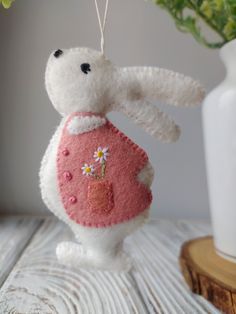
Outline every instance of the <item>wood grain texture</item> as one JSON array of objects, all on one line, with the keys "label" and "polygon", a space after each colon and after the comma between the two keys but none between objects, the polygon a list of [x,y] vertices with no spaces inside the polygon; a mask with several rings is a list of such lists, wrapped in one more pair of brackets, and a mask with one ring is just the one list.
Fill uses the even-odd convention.
[{"label": "wood grain texture", "polygon": [[30,240],[32,236],[39,226],[42,220],[34,218],[34,219],[30,218],[18,217],[6,217],[0,216],[0,287],[18,259],[24,249],[27,245]]},{"label": "wood grain texture", "polygon": [[190,293],[188,287],[184,284],[183,277],[179,270],[178,261],[179,249],[184,240],[191,238],[196,234],[205,234],[210,232],[209,225],[180,222],[176,224],[168,221],[160,221],[158,222],[152,221],[128,240],[131,244],[129,250],[134,258],[134,263],[135,267],[134,274],[141,293],[148,307],[150,313],[218,313],[213,306],[202,298],[196,297]]},{"label": "wood grain texture", "polygon": [[204,237],[202,238],[198,238],[194,240],[186,242],[183,246],[181,251],[180,260],[181,267],[185,278],[192,291],[201,295],[212,303],[218,308],[225,313],[231,314],[236,314],[235,304],[236,286],[236,264],[226,260],[217,255],[215,251],[212,237]]},{"label": "wood grain texture", "polygon": [[185,283],[178,266],[178,257],[181,244],[188,239],[197,236],[204,235],[210,232],[208,224],[179,222],[175,223],[167,221],[152,221],[127,239],[125,244],[125,248],[133,258],[133,270],[128,274],[115,274],[99,271],[87,271],[82,269],[78,270],[60,265],[57,261],[55,255],[55,246],[62,240],[72,240],[73,236],[67,227],[62,223],[54,219],[47,219],[40,228],[20,258],[0,291],[0,313],[49,314],[60,313],[58,314],[111,313],[127,314],[132,313],[151,313],[182,314],[209,313],[214,314],[219,312],[211,304],[201,297],[192,294]]}]

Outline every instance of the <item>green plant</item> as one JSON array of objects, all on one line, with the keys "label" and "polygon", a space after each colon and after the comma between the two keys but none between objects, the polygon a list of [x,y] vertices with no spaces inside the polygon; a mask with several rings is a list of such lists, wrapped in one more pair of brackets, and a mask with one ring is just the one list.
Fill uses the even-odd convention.
[{"label": "green plant", "polygon": [[[236,0],[152,0],[162,8],[168,11],[174,20],[178,29],[183,32],[191,33],[196,40],[207,47],[214,48],[219,48],[236,37]],[[202,34],[202,30],[200,26],[201,21],[203,21],[213,30],[217,33],[220,38],[219,42],[211,42]]]},{"label": "green plant", "polygon": [[15,0],[0,0],[0,5],[1,5],[6,9],[10,8],[11,6],[14,1]]}]

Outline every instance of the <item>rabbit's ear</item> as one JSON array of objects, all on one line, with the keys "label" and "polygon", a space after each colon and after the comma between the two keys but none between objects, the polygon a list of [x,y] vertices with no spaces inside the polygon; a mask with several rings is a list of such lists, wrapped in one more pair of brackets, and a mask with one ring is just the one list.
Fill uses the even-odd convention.
[{"label": "rabbit's ear", "polygon": [[175,142],[179,138],[180,134],[180,129],[170,117],[166,114],[153,105],[147,101],[141,100],[132,101],[123,103],[118,107],[118,111],[120,111],[130,118],[134,123],[138,125],[148,133],[163,142]]},{"label": "rabbit's ear", "polygon": [[200,83],[196,81],[191,78],[179,73],[176,73],[172,71],[160,68],[146,67],[129,67],[120,69],[123,80],[126,81],[128,86],[133,84],[136,88],[136,93],[140,99],[159,100],[171,105],[180,106],[194,106],[200,104],[205,96],[205,92],[203,88]]}]

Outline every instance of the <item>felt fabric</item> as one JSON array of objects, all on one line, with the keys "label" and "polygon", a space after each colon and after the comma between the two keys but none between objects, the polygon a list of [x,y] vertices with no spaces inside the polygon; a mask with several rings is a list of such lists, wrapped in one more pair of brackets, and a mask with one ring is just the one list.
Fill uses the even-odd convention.
[{"label": "felt fabric", "polygon": [[110,211],[114,208],[114,204],[113,187],[111,182],[105,180],[97,181],[97,180],[89,183],[88,188],[88,202],[89,210],[93,213],[99,213],[104,216],[104,213],[110,213]]},{"label": "felt fabric", "polygon": [[[148,216],[152,196],[150,190],[154,172],[148,160],[146,153],[112,125],[104,116],[111,111],[119,111],[123,113],[149,134],[164,142],[176,141],[180,134],[180,129],[171,118],[149,102],[153,100],[159,100],[165,103],[180,106],[196,105],[202,102],[204,94],[203,89],[199,83],[190,78],[168,70],[148,67],[135,67],[121,68],[114,65],[100,52],[87,48],[73,48],[71,49],[60,49],[50,55],[45,74],[45,83],[48,94],[54,107],[63,117],[62,122],[52,138],[42,161],[40,172],[40,186],[43,200],[48,208],[71,228],[80,244],[64,242],[59,243],[56,251],[59,262],[76,267],[94,267],[119,271],[131,267],[122,253],[122,243],[125,238],[144,224]],[[75,112],[85,112],[79,115]]]},{"label": "felt fabric", "polygon": [[[57,169],[58,181],[61,199],[66,212],[71,219],[82,225],[92,227],[104,227],[123,222],[135,217],[148,208],[149,208],[152,200],[152,194],[148,187],[138,181],[137,177],[139,173],[146,165],[148,161],[147,155],[140,147],[135,144],[116,128],[107,120],[105,124],[89,132],[75,135],[68,132],[68,125],[72,119],[81,115],[84,117],[87,114],[73,113],[68,119],[62,132],[57,155]],[[102,168],[104,164],[95,161],[94,154],[100,148],[108,148],[108,154],[105,164],[105,170],[103,178],[102,176]],[[87,175],[83,169],[85,164],[89,167],[92,165],[95,170]]]},{"label": "felt fabric", "polygon": [[93,113],[106,114],[112,111],[120,111],[125,114],[132,120],[144,129],[146,132],[164,142],[172,142],[177,140],[180,134],[180,129],[171,118],[153,105],[148,102],[151,100],[159,100],[170,105],[181,106],[194,106],[200,104],[204,96],[204,90],[198,82],[188,76],[165,69],[154,67],[118,67],[112,64],[101,52],[86,48],[81,48],[62,49],[56,58],[53,52],[48,61],[45,77],[46,89],[54,107],[62,116],[66,116],[76,112],[88,111]]}]

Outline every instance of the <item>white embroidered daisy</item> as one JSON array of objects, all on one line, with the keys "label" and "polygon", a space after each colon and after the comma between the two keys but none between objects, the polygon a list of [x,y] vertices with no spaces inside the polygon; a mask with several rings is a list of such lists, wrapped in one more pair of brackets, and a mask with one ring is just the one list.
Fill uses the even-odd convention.
[{"label": "white embroidered daisy", "polygon": [[106,161],[108,156],[109,156],[108,149],[108,147],[103,148],[99,147],[98,148],[96,152],[94,152],[94,155],[95,161],[99,161],[101,163],[104,161]]},{"label": "white embroidered daisy", "polygon": [[94,171],[95,170],[93,165],[84,164],[84,166],[80,169],[83,171],[83,175],[89,176],[93,175]]}]

